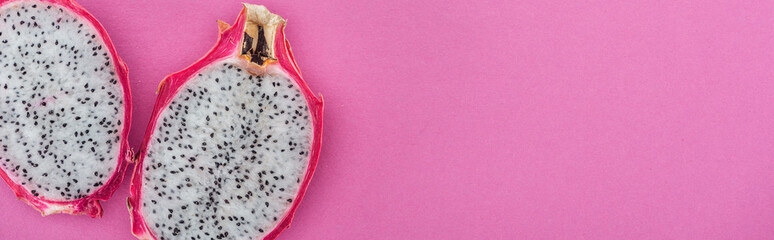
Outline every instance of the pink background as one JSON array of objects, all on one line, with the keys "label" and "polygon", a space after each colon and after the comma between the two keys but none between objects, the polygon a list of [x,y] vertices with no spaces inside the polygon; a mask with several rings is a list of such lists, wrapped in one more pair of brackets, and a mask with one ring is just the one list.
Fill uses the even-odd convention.
[{"label": "pink background", "polygon": [[[261,2],[290,21],[286,32],[303,73],[313,91],[323,93],[326,99],[324,141],[318,171],[291,227],[279,239],[774,239],[774,4],[770,1],[707,1],[695,4],[666,1],[419,1],[415,0],[365,1],[276,1]],[[148,121],[158,82],[167,74],[184,68],[203,55],[216,41],[216,19],[233,22],[240,8],[239,1],[80,1],[103,23],[129,67],[135,103],[131,142],[136,149]],[[126,202],[128,177],[113,199],[104,203],[104,219],[60,215],[43,217],[14,197],[7,187],[0,188],[0,239],[131,239]]]}]

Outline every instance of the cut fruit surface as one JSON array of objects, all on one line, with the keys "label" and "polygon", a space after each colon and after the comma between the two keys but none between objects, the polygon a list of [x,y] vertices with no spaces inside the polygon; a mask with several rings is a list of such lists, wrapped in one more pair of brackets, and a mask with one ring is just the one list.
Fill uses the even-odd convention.
[{"label": "cut fruit surface", "polygon": [[273,239],[288,226],[314,172],[321,144],[322,118],[322,99],[315,96],[302,79],[283,33],[285,21],[262,6],[246,4],[234,26],[219,22],[221,33],[216,45],[206,56],[189,67],[164,79],[159,89],[159,96],[143,143],[139,151],[133,175],[129,203],[134,234],[141,239]]},{"label": "cut fruit surface", "polygon": [[46,215],[54,213],[86,214],[96,218],[103,213],[98,200],[107,200],[121,183],[130,153],[126,138],[131,120],[131,97],[125,64],[119,58],[106,32],[92,15],[72,1],[52,0],[48,1],[0,1],[0,95],[0,175],[18,197]]}]

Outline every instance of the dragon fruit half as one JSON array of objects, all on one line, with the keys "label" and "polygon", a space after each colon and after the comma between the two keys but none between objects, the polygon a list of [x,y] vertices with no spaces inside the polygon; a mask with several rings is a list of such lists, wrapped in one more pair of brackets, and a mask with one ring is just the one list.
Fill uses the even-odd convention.
[{"label": "dragon fruit half", "polygon": [[313,94],[302,79],[283,32],[285,21],[262,6],[245,4],[233,27],[219,21],[220,35],[216,45],[203,58],[184,70],[167,76],[160,85],[158,98],[144,140],[138,152],[128,201],[134,234],[141,239],[273,239],[288,226],[314,172],[321,144],[323,102]]},{"label": "dragon fruit half", "polygon": [[106,32],[96,19],[75,2],[66,0],[0,1],[0,117],[0,175],[19,198],[46,215],[55,213],[86,214],[93,217],[101,217],[102,211],[99,201],[108,199],[122,181],[130,153],[127,142],[131,113],[131,98],[126,67],[117,54]]}]

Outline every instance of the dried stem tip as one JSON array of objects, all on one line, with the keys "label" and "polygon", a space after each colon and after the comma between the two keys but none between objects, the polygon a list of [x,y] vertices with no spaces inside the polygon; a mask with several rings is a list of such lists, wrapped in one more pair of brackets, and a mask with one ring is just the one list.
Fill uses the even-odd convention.
[{"label": "dried stem tip", "polygon": [[274,51],[276,30],[285,24],[285,20],[278,15],[272,13],[263,5],[243,4],[245,9],[245,18],[244,36],[242,42],[242,48],[241,55],[247,59],[259,65],[263,65],[268,62],[276,61],[276,54]]}]

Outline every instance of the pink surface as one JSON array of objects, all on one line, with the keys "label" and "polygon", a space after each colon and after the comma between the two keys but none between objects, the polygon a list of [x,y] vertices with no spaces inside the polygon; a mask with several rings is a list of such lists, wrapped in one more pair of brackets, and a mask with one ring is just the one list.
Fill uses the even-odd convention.
[{"label": "pink surface", "polygon": [[[291,226],[280,239],[774,239],[774,27],[774,5],[770,2],[709,1],[701,4],[653,3],[523,1],[392,1],[259,1],[289,20],[286,33],[304,77],[313,91],[325,94],[325,134],[317,172]],[[210,1],[78,1],[102,22],[129,68],[135,106],[130,144],[138,147],[153,105],[157,83],[166,75],[189,65],[209,50],[217,37],[216,18],[231,22],[242,7],[234,0],[215,5]],[[103,202],[104,218],[59,215],[44,217],[16,198],[7,186],[0,189],[0,239],[132,239],[125,199],[128,195],[128,177],[111,200]]]}]

